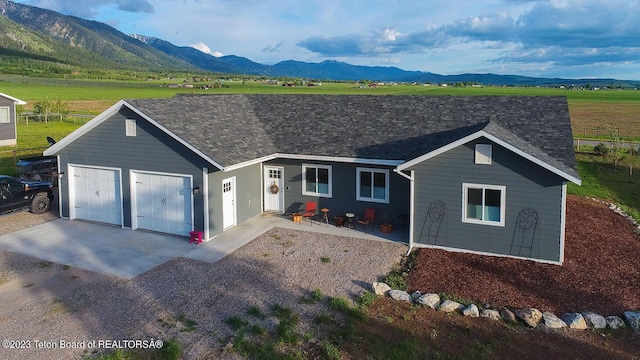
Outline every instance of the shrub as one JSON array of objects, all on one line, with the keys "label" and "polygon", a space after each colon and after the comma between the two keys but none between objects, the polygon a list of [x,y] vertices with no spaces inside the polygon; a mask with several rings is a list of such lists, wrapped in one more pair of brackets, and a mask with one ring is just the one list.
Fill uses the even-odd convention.
[{"label": "shrub", "polygon": [[179,359],[183,356],[181,345],[177,340],[173,339],[165,341],[162,348],[156,351],[157,358],[162,359]]},{"label": "shrub", "polygon": [[310,291],[309,297],[303,297],[300,301],[300,303],[305,304],[314,304],[319,302],[322,301],[324,295],[322,293],[320,289],[314,289],[311,293]]},{"label": "shrub", "polygon": [[607,145],[603,143],[600,143],[595,146],[594,147],[594,154],[598,155],[599,156],[603,156],[609,154],[610,150],[608,146]]},{"label": "shrub", "polygon": [[323,346],[323,349],[325,354],[328,359],[335,360],[339,360],[340,358],[340,352],[338,347],[330,342],[325,342]]},{"label": "shrub", "polygon": [[339,297],[331,297],[328,304],[330,309],[331,309],[339,311],[346,311],[351,309],[351,305],[349,303],[347,299]]},{"label": "shrub", "polygon": [[226,322],[233,330],[237,330],[249,324],[248,323],[248,322],[242,319],[242,318],[238,316],[234,316],[227,319]]},{"label": "shrub", "polygon": [[369,291],[365,291],[362,295],[357,298],[356,301],[360,306],[366,306],[370,304],[375,300],[376,300],[378,296],[374,293]]},{"label": "shrub", "polygon": [[284,307],[278,304],[274,304],[271,309],[272,311],[272,315],[279,319],[285,319],[291,317],[293,313],[292,309],[288,308],[289,307]]},{"label": "shrub", "polygon": [[256,306],[252,306],[247,310],[247,314],[259,319],[265,319],[266,317],[266,315]]}]

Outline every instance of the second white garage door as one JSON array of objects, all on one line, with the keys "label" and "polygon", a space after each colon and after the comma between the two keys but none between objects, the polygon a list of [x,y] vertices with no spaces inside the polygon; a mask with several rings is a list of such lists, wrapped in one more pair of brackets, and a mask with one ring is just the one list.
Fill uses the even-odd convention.
[{"label": "second white garage door", "polygon": [[137,172],[131,172],[132,196],[132,229],[138,228],[186,236],[193,228],[192,183],[192,178],[187,175],[159,174],[158,173]]}]

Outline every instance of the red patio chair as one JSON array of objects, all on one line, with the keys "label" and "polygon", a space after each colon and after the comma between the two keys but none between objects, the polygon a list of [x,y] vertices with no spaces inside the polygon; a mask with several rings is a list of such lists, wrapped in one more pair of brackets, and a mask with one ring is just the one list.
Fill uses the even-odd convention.
[{"label": "red patio chair", "polygon": [[312,218],[316,217],[317,215],[317,203],[313,201],[307,201],[306,204],[305,210],[302,214],[303,218],[304,218],[308,219],[312,226]]},{"label": "red patio chair", "polygon": [[374,208],[366,208],[364,216],[356,218],[358,219],[356,220],[358,224],[363,225],[366,234],[367,230],[367,225],[372,225],[375,217],[376,211]]}]

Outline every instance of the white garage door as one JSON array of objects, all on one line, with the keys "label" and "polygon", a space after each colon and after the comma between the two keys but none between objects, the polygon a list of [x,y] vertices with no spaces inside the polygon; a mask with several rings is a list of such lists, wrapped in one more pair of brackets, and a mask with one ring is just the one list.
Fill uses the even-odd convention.
[{"label": "white garage door", "polygon": [[193,230],[192,181],[191,176],[161,174],[138,172],[132,172],[132,188],[133,198],[132,209],[133,229],[139,228],[156,231],[186,236]]},{"label": "white garage door", "polygon": [[122,202],[120,180],[120,170],[115,169],[95,168],[76,166],[69,166],[70,192],[70,219],[75,218],[119,225],[122,225]]}]

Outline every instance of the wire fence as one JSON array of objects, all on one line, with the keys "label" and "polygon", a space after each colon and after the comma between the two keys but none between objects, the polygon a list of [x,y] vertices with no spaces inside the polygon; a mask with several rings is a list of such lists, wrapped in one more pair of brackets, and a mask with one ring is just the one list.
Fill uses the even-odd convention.
[{"label": "wire fence", "polygon": [[17,164],[18,160],[31,157],[42,156],[42,153],[49,147],[37,147],[35,148],[18,148],[7,150],[0,151],[0,174],[5,175],[17,176],[19,172]]},{"label": "wire fence", "polygon": [[577,138],[589,139],[610,139],[617,136],[619,139],[623,139],[635,141],[640,141],[640,128],[632,126],[624,127],[607,127],[603,126],[599,127],[593,127],[575,126],[572,126],[573,137]]},{"label": "wire fence", "polygon": [[64,114],[61,116],[58,114],[22,114],[17,117],[17,124],[23,124],[28,126],[30,122],[38,122],[42,123],[47,122],[68,122],[76,124],[83,124],[95,117],[94,115],[72,114]]}]

